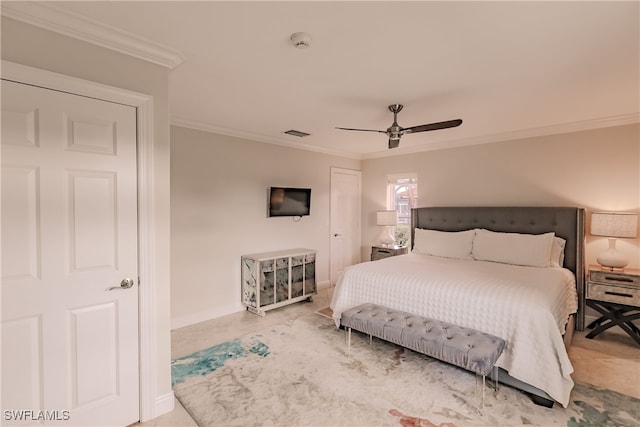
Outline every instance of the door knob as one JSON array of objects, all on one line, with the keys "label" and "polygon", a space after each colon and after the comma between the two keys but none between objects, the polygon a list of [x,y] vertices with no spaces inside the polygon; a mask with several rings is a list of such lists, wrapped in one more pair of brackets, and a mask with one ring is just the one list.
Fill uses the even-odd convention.
[{"label": "door knob", "polygon": [[119,289],[127,289],[131,288],[134,284],[134,280],[130,278],[126,278],[121,281],[120,286],[115,286],[108,289],[109,291]]},{"label": "door knob", "polygon": [[337,237],[342,236],[340,234],[336,233],[335,232],[334,237]]}]

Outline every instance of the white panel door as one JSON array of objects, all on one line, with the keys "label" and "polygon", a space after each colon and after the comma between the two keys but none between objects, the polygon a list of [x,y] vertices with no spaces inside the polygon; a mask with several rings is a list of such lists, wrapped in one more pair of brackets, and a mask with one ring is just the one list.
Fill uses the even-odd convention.
[{"label": "white panel door", "polygon": [[345,268],[353,264],[359,263],[361,258],[360,252],[361,240],[361,172],[347,169],[331,168],[330,199],[331,209],[331,246],[330,277],[331,283],[335,284]]},{"label": "white panel door", "polygon": [[[2,218],[1,222],[2,258],[2,416],[4,425],[62,424],[73,425],[127,425],[139,420],[138,298],[136,141],[136,110],[132,107],[2,80]],[[123,289],[121,282],[130,277],[133,286]]]}]

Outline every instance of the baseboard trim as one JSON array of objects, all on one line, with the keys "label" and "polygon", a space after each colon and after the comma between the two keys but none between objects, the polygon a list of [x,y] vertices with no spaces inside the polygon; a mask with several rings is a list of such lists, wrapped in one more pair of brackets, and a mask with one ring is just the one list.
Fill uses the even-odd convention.
[{"label": "baseboard trim", "polygon": [[234,306],[217,309],[207,310],[178,317],[171,320],[171,330],[173,330],[221,317],[239,312],[244,311],[246,307],[239,305],[234,305]]},{"label": "baseboard trim", "polygon": [[[246,310],[246,306],[238,305],[236,306],[228,307],[220,309],[207,310],[178,317],[171,320],[171,330],[179,329],[188,326],[232,314]],[[317,284],[318,289],[324,289],[332,286],[330,280],[319,282]]]},{"label": "baseboard trim", "polygon": [[332,285],[330,280],[328,280],[326,281],[318,282],[318,289],[321,289],[330,288]]},{"label": "baseboard trim", "polygon": [[175,398],[174,393],[172,390],[171,392],[161,395],[156,398],[155,407],[155,414],[154,418],[165,414],[170,412],[174,410],[175,406]]}]

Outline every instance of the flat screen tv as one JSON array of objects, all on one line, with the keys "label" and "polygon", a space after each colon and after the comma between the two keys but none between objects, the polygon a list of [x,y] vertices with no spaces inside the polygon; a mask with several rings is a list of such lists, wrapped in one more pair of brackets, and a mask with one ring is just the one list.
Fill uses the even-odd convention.
[{"label": "flat screen tv", "polygon": [[311,188],[306,188],[270,187],[268,193],[268,217],[297,216],[305,216],[310,215],[310,204]]}]

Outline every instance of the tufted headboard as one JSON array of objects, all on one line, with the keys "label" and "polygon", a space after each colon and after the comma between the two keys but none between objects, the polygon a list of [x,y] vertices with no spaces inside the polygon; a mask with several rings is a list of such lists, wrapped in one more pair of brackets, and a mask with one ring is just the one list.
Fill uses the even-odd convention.
[{"label": "tufted headboard", "polygon": [[415,235],[415,228],[431,229],[442,231],[459,231],[477,228],[484,228],[492,231],[537,234],[555,232],[556,236],[566,239],[564,266],[575,274],[578,298],[578,312],[576,318],[576,330],[584,330],[584,290],[585,272],[584,268],[585,226],[585,212],[584,208],[564,207],[425,207],[412,209],[412,222],[411,235],[413,243]]}]

